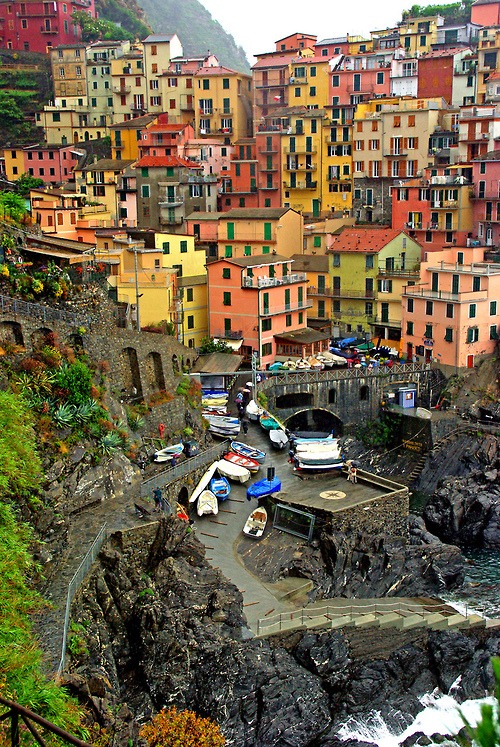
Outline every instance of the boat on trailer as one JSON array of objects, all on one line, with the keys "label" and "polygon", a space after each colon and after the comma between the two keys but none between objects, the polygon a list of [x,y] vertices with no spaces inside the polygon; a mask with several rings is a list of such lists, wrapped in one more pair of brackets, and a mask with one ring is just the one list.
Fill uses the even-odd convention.
[{"label": "boat on trailer", "polygon": [[255,509],[251,513],[246,521],[242,531],[247,537],[254,539],[259,539],[263,536],[267,522],[267,512],[265,508],[260,507]]}]

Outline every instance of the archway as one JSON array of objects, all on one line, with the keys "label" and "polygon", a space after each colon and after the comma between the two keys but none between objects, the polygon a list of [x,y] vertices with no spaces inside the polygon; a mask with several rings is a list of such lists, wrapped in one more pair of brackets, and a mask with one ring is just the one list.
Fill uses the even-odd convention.
[{"label": "archway", "polygon": [[313,403],[313,394],[306,392],[296,392],[278,396],[276,399],[276,409],[286,409],[298,407],[310,407]]},{"label": "archway", "polygon": [[368,401],[369,399],[370,391],[368,386],[363,384],[360,388],[359,393],[359,397],[360,401]]},{"label": "archway", "polygon": [[53,338],[54,332],[49,328],[42,327],[32,332],[31,337],[31,344],[33,349],[37,349],[47,344],[52,344],[50,342]]},{"label": "archway", "polygon": [[70,346],[74,348],[76,350],[78,349],[83,350],[84,348],[83,338],[81,334],[74,333],[69,336],[69,342]]},{"label": "archway", "polygon": [[177,502],[183,506],[187,511],[189,507],[189,493],[187,487],[183,486],[180,490],[177,497]]},{"label": "archway", "polygon": [[335,436],[341,436],[343,432],[343,423],[341,419],[329,410],[322,408],[307,408],[296,412],[284,421],[286,426],[290,431],[312,431],[333,432]]},{"label": "archway", "polygon": [[173,373],[177,375],[180,371],[179,360],[176,354],[175,354],[173,355],[172,356],[172,365]]},{"label": "archway", "polygon": [[151,352],[146,356],[145,366],[145,370],[148,389],[152,391],[165,390],[165,380],[162,363],[161,356],[158,352]]},{"label": "archway", "polygon": [[137,353],[134,348],[129,347],[122,349],[120,356],[120,365],[123,384],[127,395],[134,397],[142,397],[142,386]]},{"label": "archway", "polygon": [[0,339],[24,347],[24,341],[21,324],[13,321],[5,321],[0,324]]}]

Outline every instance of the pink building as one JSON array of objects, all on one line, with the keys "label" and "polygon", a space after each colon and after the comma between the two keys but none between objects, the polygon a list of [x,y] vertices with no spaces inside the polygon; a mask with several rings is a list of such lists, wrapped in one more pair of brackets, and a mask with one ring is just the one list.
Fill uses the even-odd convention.
[{"label": "pink building", "polygon": [[194,137],[194,129],[191,125],[182,123],[178,124],[169,123],[167,113],[161,113],[157,118],[155,122],[148,125],[140,132],[141,139],[138,144],[139,158],[146,156],[167,156],[174,155],[182,157],[186,156],[186,148],[188,141]]},{"label": "pink building", "polygon": [[484,249],[480,247],[453,247],[427,255],[421,266],[420,284],[413,286],[405,286],[403,294],[402,329],[404,348],[407,358],[438,362],[448,374],[471,368],[483,357],[494,352],[497,344],[500,318],[500,264],[484,263]]},{"label": "pink building", "polygon": [[73,169],[77,165],[80,158],[84,155],[83,151],[75,149],[75,146],[50,146],[34,145],[23,148],[24,160],[24,173],[27,173],[36,178],[42,179],[44,183],[50,186],[54,186],[70,181],[74,181]]},{"label": "pink building", "polygon": [[81,42],[81,31],[79,26],[73,22],[72,16],[75,11],[83,11],[95,18],[94,0],[73,0],[67,3],[60,0],[23,0],[0,0],[0,47],[20,51],[28,51],[46,54],[51,48],[62,45],[66,46]]},{"label": "pink building", "polygon": [[500,194],[499,190],[500,178],[500,150],[493,150],[484,155],[479,157],[472,162],[474,191],[473,196],[473,206],[474,236],[482,245],[499,247],[500,243]]},{"label": "pink building", "polygon": [[393,51],[359,54],[351,56],[342,56],[332,68],[330,79],[330,98],[333,106],[354,105],[362,101],[377,97],[389,96],[391,84],[390,76]]},{"label": "pink building", "polygon": [[251,357],[253,351],[257,350],[262,366],[273,362],[277,353],[277,340],[293,334],[298,336],[308,334],[306,309],[311,305],[307,302],[307,281],[305,273],[293,273],[293,259],[277,255],[260,255],[221,259],[207,264],[208,286],[208,304],[210,336],[222,339],[241,340],[240,352],[247,358]]}]

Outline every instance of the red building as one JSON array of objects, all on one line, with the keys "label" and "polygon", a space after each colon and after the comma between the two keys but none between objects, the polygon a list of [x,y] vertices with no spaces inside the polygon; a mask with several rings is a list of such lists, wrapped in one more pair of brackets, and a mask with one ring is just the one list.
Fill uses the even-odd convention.
[{"label": "red building", "polygon": [[243,138],[235,142],[230,164],[229,171],[221,172],[222,183],[218,208],[219,211],[224,212],[233,208],[244,207],[250,208],[259,207],[259,199],[257,183],[258,164],[256,154],[255,138]]},{"label": "red building", "polygon": [[480,25],[481,26],[500,26],[500,4],[499,0],[476,0],[471,7],[471,23]]},{"label": "red building", "polygon": [[500,173],[500,150],[495,150],[477,158],[472,164],[474,189],[473,206],[474,235],[481,245],[498,247],[500,243],[500,199],[499,195]]},{"label": "red building", "polygon": [[170,124],[168,121],[168,113],[161,113],[157,118],[155,122],[148,125],[139,133],[141,138],[138,145],[139,154],[139,158],[146,156],[169,156],[173,155],[181,157],[186,157],[185,148],[187,141],[194,138],[194,129],[192,125],[188,124]]},{"label": "red building", "polygon": [[94,0],[72,0],[68,2],[57,0],[0,0],[0,47],[21,51],[31,51],[45,54],[50,49],[60,45],[65,46],[81,42],[81,29],[72,19],[74,11],[83,11],[95,18]]},{"label": "red building", "polygon": [[457,63],[455,59],[457,55],[463,55],[463,49],[444,49],[423,53],[418,60],[418,75],[417,98],[431,98],[440,97],[444,98],[447,103],[451,105],[453,98],[453,83],[455,67]]},{"label": "red building", "polygon": [[350,56],[342,56],[332,70],[330,78],[330,98],[333,106],[340,105],[355,105],[361,101],[390,95],[390,84],[391,62],[393,55],[392,51],[361,54]]}]

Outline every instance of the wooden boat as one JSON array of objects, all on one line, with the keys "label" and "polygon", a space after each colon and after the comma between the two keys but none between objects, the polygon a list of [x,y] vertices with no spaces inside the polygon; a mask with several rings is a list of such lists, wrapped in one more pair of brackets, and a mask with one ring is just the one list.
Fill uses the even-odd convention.
[{"label": "wooden boat", "polygon": [[258,507],[249,516],[243,528],[243,533],[247,536],[253,539],[259,539],[263,536],[267,522],[267,512],[264,508]]},{"label": "wooden boat", "polygon": [[217,426],[219,428],[226,428],[230,429],[240,425],[238,417],[234,417],[225,415],[206,415],[205,418],[209,423],[211,425]]},{"label": "wooden boat", "polygon": [[309,366],[314,370],[323,370],[325,366],[323,362],[314,357],[309,357],[308,360]]},{"label": "wooden boat", "polygon": [[258,421],[260,417],[264,412],[263,408],[261,408],[252,398],[249,402],[246,408],[246,414],[249,419],[253,421]]},{"label": "wooden boat", "polygon": [[280,429],[270,430],[269,433],[270,440],[273,448],[277,450],[281,450],[285,447],[288,442],[288,437],[283,429],[279,428]]},{"label": "wooden boat", "polygon": [[223,457],[224,460],[245,468],[251,472],[255,473],[259,470],[260,466],[259,462],[249,457],[244,456],[236,452],[231,451],[231,452],[226,453]]},{"label": "wooden boat", "polygon": [[154,462],[163,462],[170,461],[174,457],[178,457],[183,451],[185,445],[181,442],[167,447],[163,449],[159,450],[154,453]]},{"label": "wooden boat", "polygon": [[334,438],[333,433],[314,431],[296,431],[290,435],[290,441],[293,441],[295,443],[306,442],[321,441]]},{"label": "wooden boat", "polygon": [[231,441],[231,447],[232,451],[255,460],[260,463],[264,462],[266,456],[265,452],[251,446],[242,442],[236,441]]},{"label": "wooden boat", "polygon": [[262,428],[267,431],[281,429],[281,426],[275,418],[268,413],[264,412],[260,417],[259,421]]},{"label": "wooden boat", "polygon": [[223,459],[216,463],[219,474],[229,479],[243,483],[247,482],[250,479],[251,475],[250,471],[246,468]]},{"label": "wooden boat", "polygon": [[219,398],[214,397],[208,398],[202,397],[201,403],[203,407],[217,407],[226,406],[228,402],[228,397],[217,397]]},{"label": "wooden boat", "polygon": [[301,460],[297,460],[294,468],[299,471],[325,472],[335,470],[341,470],[344,464],[343,459],[339,458],[338,460],[333,461],[329,463],[319,464],[312,464],[305,462]]},{"label": "wooden boat", "polygon": [[230,491],[230,485],[226,477],[220,476],[218,477],[213,477],[210,481],[210,491],[216,496],[219,501],[225,501],[229,497]]},{"label": "wooden boat", "polygon": [[204,490],[200,495],[198,499],[197,508],[198,516],[202,516],[208,514],[212,514],[217,515],[218,511],[218,504],[217,497],[209,490]]},{"label": "wooden boat", "polygon": [[213,416],[227,416],[227,406],[223,405],[218,406],[207,406],[202,409],[202,417]]},{"label": "wooden boat", "polygon": [[196,502],[200,494],[206,489],[215,473],[217,469],[218,462],[213,462],[208,468],[199,481],[189,499],[189,502],[192,503]]},{"label": "wooden boat", "polygon": [[279,492],[281,489],[281,481],[275,476],[271,481],[264,479],[253,483],[247,490],[247,499],[255,498],[259,498]]},{"label": "wooden boat", "polygon": [[177,517],[182,520],[187,522],[189,521],[189,517],[186,509],[178,502],[176,502],[176,509]]},{"label": "wooden boat", "polygon": [[296,369],[299,370],[307,370],[311,369],[311,366],[308,360],[302,359],[301,359],[296,362]]}]

